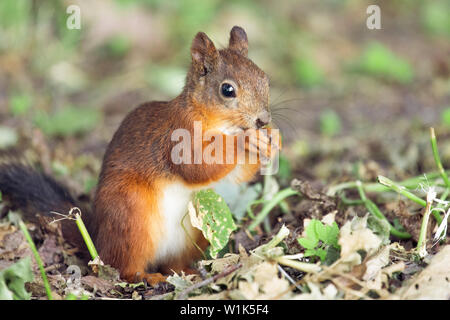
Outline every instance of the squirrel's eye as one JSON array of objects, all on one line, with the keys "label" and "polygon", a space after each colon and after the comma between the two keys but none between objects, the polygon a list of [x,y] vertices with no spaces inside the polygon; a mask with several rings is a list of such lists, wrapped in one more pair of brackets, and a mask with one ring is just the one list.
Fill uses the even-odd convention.
[{"label": "squirrel's eye", "polygon": [[221,92],[224,97],[231,98],[236,97],[236,93],[235,89],[231,84],[227,83],[223,83],[221,86]]}]

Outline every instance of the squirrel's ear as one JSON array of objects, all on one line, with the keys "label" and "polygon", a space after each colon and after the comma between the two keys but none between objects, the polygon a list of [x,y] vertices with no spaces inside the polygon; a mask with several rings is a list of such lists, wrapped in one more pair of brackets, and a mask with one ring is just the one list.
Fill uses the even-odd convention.
[{"label": "squirrel's ear", "polygon": [[246,57],[248,54],[248,42],[247,35],[243,28],[242,28],[238,26],[234,26],[231,31],[230,33],[229,48],[238,52],[242,55]]},{"label": "squirrel's ear", "polygon": [[214,69],[217,62],[218,56],[218,52],[210,38],[203,32],[199,32],[195,37],[192,43],[191,49],[192,63],[194,70],[200,74],[200,75],[204,75]]}]

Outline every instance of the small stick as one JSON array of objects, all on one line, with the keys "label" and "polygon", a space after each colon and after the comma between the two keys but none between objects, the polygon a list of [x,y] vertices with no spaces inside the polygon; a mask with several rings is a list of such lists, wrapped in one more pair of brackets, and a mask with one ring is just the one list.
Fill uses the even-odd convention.
[{"label": "small stick", "polygon": [[176,299],[178,300],[182,300],[186,299],[187,295],[194,290],[197,289],[214,282],[219,279],[225,277],[242,267],[242,263],[238,263],[238,264],[228,268],[220,273],[217,274],[211,277],[197,283],[189,287],[182,291]]},{"label": "small stick", "polygon": [[298,285],[296,284],[295,280],[290,277],[288,273],[279,265],[277,265],[278,269],[286,278],[290,282],[299,290],[301,291],[303,289]]},{"label": "small stick", "polygon": [[278,263],[298,270],[303,272],[310,273],[317,273],[321,271],[321,267],[315,264],[298,261],[285,258],[286,257],[278,257],[273,259],[274,261]]}]

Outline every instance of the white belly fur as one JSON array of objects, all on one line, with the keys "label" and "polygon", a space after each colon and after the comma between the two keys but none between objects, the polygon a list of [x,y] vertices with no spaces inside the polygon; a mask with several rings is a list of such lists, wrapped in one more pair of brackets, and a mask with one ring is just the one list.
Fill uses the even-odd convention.
[{"label": "white belly fur", "polygon": [[[165,225],[164,223],[163,237],[159,243],[156,253],[155,264],[162,263],[173,257],[178,256],[186,247],[191,241],[186,234],[187,231],[192,236],[194,229],[191,224],[189,214],[185,217],[183,224],[186,230],[182,229],[181,222],[188,209],[188,204],[192,197],[194,192],[206,188],[213,188],[216,182],[202,188],[190,188],[181,182],[174,182],[163,189],[162,199],[160,208],[160,214],[164,217]],[[236,177],[239,176],[239,166],[223,178],[235,182]]]},{"label": "white belly fur", "polygon": [[[187,212],[188,204],[191,199],[194,190],[187,187],[182,182],[177,182],[169,185],[163,190],[160,213],[164,218],[164,222],[163,238],[159,242],[159,246],[156,253],[156,263],[161,263],[172,257],[176,256],[183,251],[189,241],[191,241],[187,236],[181,225],[181,221],[183,217]],[[188,215],[183,221],[186,230],[191,234],[193,229]]]}]

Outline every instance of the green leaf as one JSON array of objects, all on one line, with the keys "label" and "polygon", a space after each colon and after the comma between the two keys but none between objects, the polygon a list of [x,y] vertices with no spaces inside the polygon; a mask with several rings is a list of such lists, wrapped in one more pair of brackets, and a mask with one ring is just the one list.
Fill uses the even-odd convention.
[{"label": "green leaf", "polygon": [[303,246],[304,248],[309,249],[313,249],[318,245],[318,241],[317,240],[313,240],[306,238],[299,238],[298,240],[299,244]]},{"label": "green leaf", "polygon": [[305,230],[306,238],[298,238],[298,243],[305,248],[305,257],[312,256],[318,257],[322,262],[331,263],[335,261],[339,258],[340,246],[338,245],[339,231],[338,225],[334,221],[332,225],[324,225],[320,220],[312,219]]},{"label": "green leaf", "polygon": [[216,258],[219,251],[228,243],[230,235],[237,228],[233,220],[231,212],[228,206],[223,198],[211,189],[207,190],[204,190],[197,192],[194,198],[194,206],[196,210],[198,218],[202,223],[202,230],[203,234],[210,244],[210,253],[212,258]]},{"label": "green leaf", "polygon": [[32,295],[26,291],[25,287],[25,283],[33,281],[33,275],[31,267],[31,261],[30,257],[28,257],[18,261],[18,262],[11,266],[1,271],[0,272],[0,300],[28,300]]},{"label": "green leaf", "polygon": [[315,219],[312,219],[306,229],[306,237],[310,239],[317,242],[319,241],[319,238],[316,231],[316,224],[321,222]]},{"label": "green leaf", "polygon": [[317,234],[318,239],[325,241],[326,241],[327,237],[327,230],[326,226],[323,225],[320,221],[316,220],[315,219],[316,223],[314,225],[316,236]]},{"label": "green leaf", "polygon": [[327,226],[327,229],[325,242],[333,246],[338,249],[339,247],[338,242],[339,232],[339,228],[336,222],[333,222],[331,226]]},{"label": "green leaf", "polygon": [[333,246],[329,246],[326,254],[326,258],[324,260],[325,265],[330,265],[332,264],[339,259],[340,255],[340,250],[337,248]]}]

